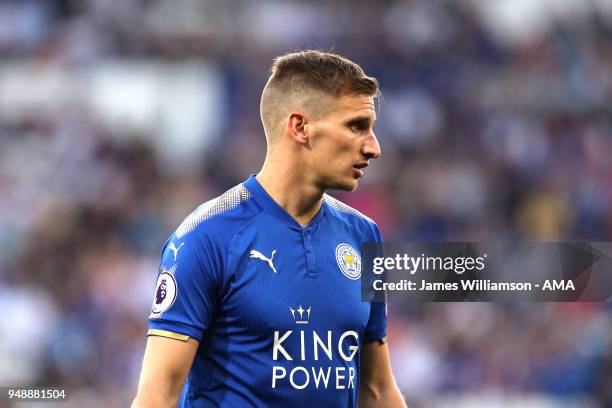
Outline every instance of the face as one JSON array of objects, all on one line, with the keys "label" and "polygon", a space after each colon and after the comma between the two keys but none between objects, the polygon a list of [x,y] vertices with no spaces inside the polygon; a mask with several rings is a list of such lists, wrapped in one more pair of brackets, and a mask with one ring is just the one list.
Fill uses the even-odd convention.
[{"label": "face", "polygon": [[316,176],[316,182],[324,189],[336,189],[352,191],[357,188],[359,179],[364,175],[364,170],[370,159],[378,158],[381,153],[380,147],[373,131],[376,115],[373,97],[362,95],[349,95],[330,101],[328,109],[317,118],[308,123],[307,130],[310,147],[310,167]]}]

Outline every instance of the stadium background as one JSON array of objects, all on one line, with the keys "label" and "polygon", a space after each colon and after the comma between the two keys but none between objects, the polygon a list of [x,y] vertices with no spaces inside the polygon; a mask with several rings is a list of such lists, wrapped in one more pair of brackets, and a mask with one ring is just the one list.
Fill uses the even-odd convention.
[{"label": "stadium background", "polygon": [[[160,249],[165,239],[191,209],[258,171],[266,149],[258,115],[258,100],[271,59],[279,53],[298,48],[332,49],[351,58],[381,80],[383,96],[376,130],[384,156],[370,168],[358,192],[338,196],[378,221],[386,240],[610,240],[612,233],[612,3],[604,0],[394,1],[273,1],[45,0],[0,1],[0,371],[0,385],[62,385],[70,391],[73,407],[126,407],[135,392]],[[389,333],[394,372],[412,407],[612,407],[612,316],[609,304],[482,304],[390,305]]]}]

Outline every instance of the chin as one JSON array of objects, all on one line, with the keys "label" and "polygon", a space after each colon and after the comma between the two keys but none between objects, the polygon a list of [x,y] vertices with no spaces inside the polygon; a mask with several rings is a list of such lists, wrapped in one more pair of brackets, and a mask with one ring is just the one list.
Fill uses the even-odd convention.
[{"label": "chin", "polygon": [[327,189],[346,191],[351,192],[356,190],[358,186],[358,180],[356,179],[351,179],[353,180],[348,180],[346,181],[342,180],[338,180],[334,183],[330,183],[330,185]]}]

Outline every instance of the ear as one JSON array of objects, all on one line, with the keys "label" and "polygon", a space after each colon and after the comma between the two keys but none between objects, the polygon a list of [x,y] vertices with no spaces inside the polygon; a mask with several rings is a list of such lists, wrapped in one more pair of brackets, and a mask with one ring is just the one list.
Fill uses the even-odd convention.
[{"label": "ear", "polygon": [[306,132],[306,126],[308,122],[307,117],[303,113],[299,112],[291,112],[289,115],[287,124],[290,137],[296,142],[300,144],[308,144],[308,136]]}]

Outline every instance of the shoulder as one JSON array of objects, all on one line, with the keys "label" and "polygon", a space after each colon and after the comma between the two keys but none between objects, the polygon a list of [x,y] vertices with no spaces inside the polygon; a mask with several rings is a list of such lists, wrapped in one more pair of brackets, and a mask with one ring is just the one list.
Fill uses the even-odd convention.
[{"label": "shoulder", "polygon": [[252,195],[246,187],[242,183],[235,186],[219,196],[200,205],[185,218],[176,230],[174,234],[177,239],[213,234],[216,239],[222,240],[223,236],[230,235],[255,216],[259,212],[256,206],[250,204]]},{"label": "shoulder", "polygon": [[359,211],[337,199],[327,194],[324,194],[323,199],[324,201],[336,215],[347,220],[361,222],[367,222],[365,223],[376,225],[374,221],[370,218]]},{"label": "shoulder", "polygon": [[324,202],[328,207],[333,216],[340,220],[340,221],[351,225],[363,231],[373,232],[376,237],[380,236],[379,230],[374,220],[359,211],[337,199],[325,193],[323,197]]}]

